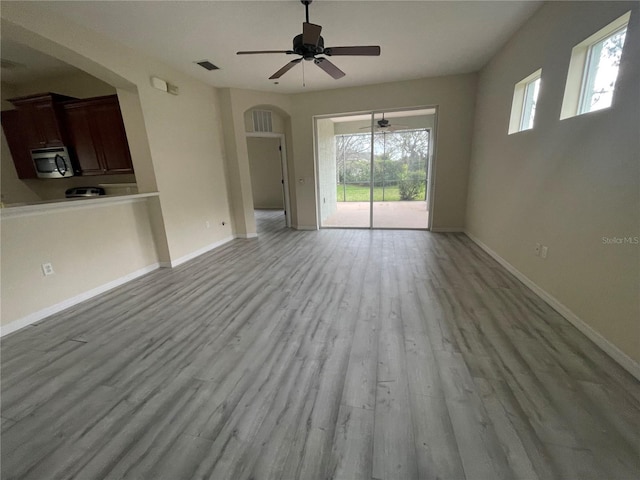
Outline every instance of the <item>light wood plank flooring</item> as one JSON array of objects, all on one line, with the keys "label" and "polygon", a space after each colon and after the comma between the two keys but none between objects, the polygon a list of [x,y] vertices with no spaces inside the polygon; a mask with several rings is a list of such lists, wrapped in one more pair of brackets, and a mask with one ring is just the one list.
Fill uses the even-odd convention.
[{"label": "light wood plank flooring", "polygon": [[554,479],[630,480],[639,477],[640,384],[463,235],[412,231],[321,230],[313,233],[286,230],[280,212],[259,212],[260,238],[237,240],[173,270],[162,269],[2,339],[2,479],[255,479],[400,479],[539,480]]}]

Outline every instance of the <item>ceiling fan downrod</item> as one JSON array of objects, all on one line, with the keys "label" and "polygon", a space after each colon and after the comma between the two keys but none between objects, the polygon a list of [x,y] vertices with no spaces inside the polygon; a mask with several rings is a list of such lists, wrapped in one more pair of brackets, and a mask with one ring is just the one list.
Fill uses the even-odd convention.
[{"label": "ceiling fan downrod", "polygon": [[301,2],[304,6],[305,4],[306,23],[310,23],[309,20],[309,4],[311,4],[313,0],[301,0]]}]

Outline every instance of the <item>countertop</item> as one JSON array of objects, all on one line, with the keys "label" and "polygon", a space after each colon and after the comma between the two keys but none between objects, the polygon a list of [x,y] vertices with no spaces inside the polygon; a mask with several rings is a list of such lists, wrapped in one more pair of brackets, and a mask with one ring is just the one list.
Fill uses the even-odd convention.
[{"label": "countertop", "polygon": [[93,208],[112,204],[145,201],[149,198],[159,196],[159,192],[144,193],[125,195],[107,195],[95,197],[89,197],[69,198],[29,203],[23,203],[9,204],[0,209],[0,218],[9,218],[43,214],[53,211],[80,208]]}]

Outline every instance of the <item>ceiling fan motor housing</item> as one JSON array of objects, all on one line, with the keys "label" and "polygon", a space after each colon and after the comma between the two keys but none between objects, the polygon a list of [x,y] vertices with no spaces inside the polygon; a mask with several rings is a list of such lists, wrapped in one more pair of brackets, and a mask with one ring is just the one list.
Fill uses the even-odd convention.
[{"label": "ceiling fan motor housing", "polygon": [[310,44],[303,44],[303,34],[298,34],[300,35],[295,36],[293,42],[293,51],[297,54],[302,56],[306,60],[312,60],[314,56],[319,54],[323,54],[324,50],[324,40],[322,36],[320,36],[317,46]]}]

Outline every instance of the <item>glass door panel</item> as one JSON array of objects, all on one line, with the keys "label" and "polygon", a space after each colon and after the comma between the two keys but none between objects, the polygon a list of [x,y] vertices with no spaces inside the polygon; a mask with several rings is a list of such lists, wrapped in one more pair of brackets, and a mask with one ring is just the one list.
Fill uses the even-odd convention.
[{"label": "glass door panel", "polygon": [[373,216],[373,228],[426,229],[428,225],[427,190],[428,181],[427,176],[431,147],[431,133],[434,123],[434,115],[420,111],[375,113],[375,120],[373,171],[373,200],[372,204]]},{"label": "glass door panel", "polygon": [[370,115],[353,116],[316,119],[316,126],[320,213],[321,227],[370,228],[371,156],[372,158],[370,126]]}]

